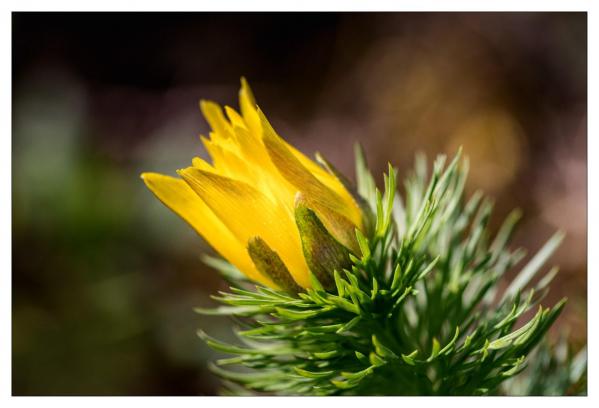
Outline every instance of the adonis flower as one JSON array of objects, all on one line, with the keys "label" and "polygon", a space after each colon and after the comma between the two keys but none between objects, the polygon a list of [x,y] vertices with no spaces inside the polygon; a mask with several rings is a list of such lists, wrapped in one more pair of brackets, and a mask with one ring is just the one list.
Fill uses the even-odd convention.
[{"label": "adonis flower", "polygon": [[206,101],[199,102],[201,110],[212,129],[209,138],[200,137],[212,160],[211,164],[198,157],[193,158],[192,165],[177,172],[181,179],[155,173],[143,173],[142,178],[150,190],[167,206],[190,224],[212,247],[250,279],[268,286],[294,292],[311,287],[310,271],[327,287],[333,282],[333,270],[349,265],[349,252],[358,252],[354,229],[363,227],[362,212],[356,200],[332,170],[326,171],[280,137],[257,106],[247,82],[242,78],[239,96],[240,113],[226,105],[224,112],[218,104]]},{"label": "adonis flower", "polygon": [[[459,152],[449,164],[442,155],[436,159],[429,177],[425,158],[418,158],[414,173],[404,180],[405,194],[397,190],[396,170],[390,165],[381,194],[358,148],[356,160],[356,189],[322,158],[322,168],[279,137],[256,104],[244,79],[239,93],[240,112],[208,102],[199,104],[212,129],[209,138],[201,137],[213,163],[194,157],[192,166],[178,171],[180,178],[144,172],[143,181],[160,200],[190,224],[222,256],[257,284],[252,287],[233,280],[230,290],[212,298],[225,307],[195,309],[200,313],[232,316],[243,325],[236,332],[243,345],[223,342],[200,330],[198,334],[211,347],[234,357],[217,360],[210,369],[227,381],[227,393],[250,392],[289,395],[474,395],[536,393],[556,394],[585,392],[586,350],[562,359],[554,374],[542,367],[555,366],[552,348],[535,350],[565,305],[565,298],[550,308],[540,305],[557,270],[553,267],[541,279],[535,279],[564,237],[559,231],[522,267],[524,249],[508,245],[520,214],[517,210],[510,214],[496,233],[489,230],[492,203],[479,192],[466,196],[467,163]],[[506,289],[499,281],[513,268],[522,268]],[[532,362],[530,374],[522,372]]]}]

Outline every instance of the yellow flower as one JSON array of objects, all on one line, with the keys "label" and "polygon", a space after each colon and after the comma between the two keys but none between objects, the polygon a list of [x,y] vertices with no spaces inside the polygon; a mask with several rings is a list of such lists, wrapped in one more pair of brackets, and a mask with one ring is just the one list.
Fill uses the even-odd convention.
[{"label": "yellow flower", "polygon": [[[317,265],[321,260],[342,259],[345,248],[356,252],[354,228],[362,228],[362,212],[353,197],[335,175],[326,171],[279,137],[256,104],[247,82],[242,77],[239,95],[240,113],[226,105],[224,115],[220,106],[212,102],[200,101],[200,109],[211,127],[210,138],[200,137],[212,159],[212,165],[198,157],[193,158],[192,166],[178,171],[181,179],[155,173],[143,173],[142,178],[150,190],[167,206],[184,219],[220,254],[252,280],[271,287],[289,289],[296,284],[306,289],[311,286],[309,271],[321,278],[316,269],[327,268],[327,262]],[[317,245],[321,242],[330,242],[325,248]]]}]

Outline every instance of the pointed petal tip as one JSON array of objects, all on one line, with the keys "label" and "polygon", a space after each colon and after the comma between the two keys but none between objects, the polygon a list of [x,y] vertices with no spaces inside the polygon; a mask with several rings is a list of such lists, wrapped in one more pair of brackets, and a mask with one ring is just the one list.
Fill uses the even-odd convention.
[{"label": "pointed petal tip", "polygon": [[217,103],[213,101],[205,99],[200,99],[199,104],[200,109],[203,113],[207,110],[214,109],[220,109],[220,105]]},{"label": "pointed petal tip", "polygon": [[189,169],[193,167],[186,167],[188,168],[178,169],[177,168],[176,173],[183,178],[185,178],[185,175],[189,173]]},{"label": "pointed petal tip", "polygon": [[253,93],[245,76],[242,76],[240,79],[241,86],[239,92],[240,96],[245,96],[250,104],[251,105],[255,105],[256,103]]},{"label": "pointed petal tip", "polygon": [[190,174],[196,172],[202,172],[201,170],[196,168],[192,166],[189,166],[184,168],[175,170],[177,171],[175,172],[182,177]]},{"label": "pointed petal tip", "polygon": [[[203,169],[192,166],[189,166],[184,168],[176,170],[177,174],[181,176],[181,177],[185,176],[189,176],[194,174],[213,175],[212,173]],[[195,159],[202,160],[201,158],[197,157],[193,158]]]},{"label": "pointed petal tip", "polygon": [[170,177],[159,173],[151,172],[141,172],[140,177],[148,187],[151,187],[151,184],[154,184],[158,179]]},{"label": "pointed petal tip", "polygon": [[144,172],[140,174],[140,178],[148,189],[153,192],[154,192],[157,187],[158,182],[157,181],[161,175],[157,173]]},{"label": "pointed petal tip", "polygon": [[140,178],[146,186],[147,188],[151,190],[153,189],[152,182],[152,173],[146,172],[144,172],[140,174]]}]

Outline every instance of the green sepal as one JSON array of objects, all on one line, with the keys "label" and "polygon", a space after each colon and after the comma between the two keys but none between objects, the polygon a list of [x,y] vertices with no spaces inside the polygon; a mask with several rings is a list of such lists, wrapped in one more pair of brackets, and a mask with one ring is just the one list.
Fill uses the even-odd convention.
[{"label": "green sepal", "polygon": [[258,271],[269,277],[277,286],[289,293],[297,294],[303,290],[295,281],[287,268],[277,253],[271,249],[265,241],[259,237],[252,237],[248,242],[248,252]]},{"label": "green sepal", "polygon": [[334,271],[351,267],[350,252],[347,248],[337,241],[327,230],[322,222],[313,210],[306,206],[301,194],[297,195],[295,207],[295,218],[301,239],[303,252],[308,266],[310,270],[326,291],[335,288]]}]

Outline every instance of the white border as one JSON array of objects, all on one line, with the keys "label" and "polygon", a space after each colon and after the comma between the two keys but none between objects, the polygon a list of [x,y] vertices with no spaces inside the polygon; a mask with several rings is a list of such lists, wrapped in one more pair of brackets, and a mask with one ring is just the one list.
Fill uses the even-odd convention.
[{"label": "white border", "polygon": [[196,398],[118,397],[96,398],[70,397],[42,398],[11,397],[11,186],[11,11],[236,11],[479,11],[588,11],[588,88],[589,92],[588,109],[588,136],[588,163],[589,179],[588,200],[588,246],[588,294],[599,293],[594,275],[598,269],[598,245],[597,228],[599,220],[598,214],[589,209],[599,209],[599,165],[595,160],[598,156],[597,96],[599,83],[596,78],[599,68],[597,52],[599,15],[598,8],[592,1],[574,0],[569,1],[547,0],[542,1],[520,0],[485,1],[467,0],[446,1],[420,0],[389,1],[323,0],[290,1],[286,3],[258,0],[249,1],[235,0],[222,0],[209,2],[172,0],[163,2],[153,0],[125,1],[105,0],[101,2],[63,1],[24,1],[4,1],[0,24],[2,28],[1,53],[2,59],[2,126],[4,130],[0,148],[3,181],[1,190],[0,213],[2,228],[0,235],[3,265],[0,286],[0,405],[25,406],[31,404],[43,404],[50,407],[69,407],[138,404],[144,407],[161,407],[166,403],[197,408],[199,403],[217,407],[233,405],[294,408],[310,404],[341,403],[350,407],[365,404],[389,405],[408,404],[431,406],[458,404],[462,407],[479,407],[482,402],[488,407],[542,403],[545,407],[560,406],[564,403],[599,407],[594,373],[598,362],[594,346],[598,326],[594,314],[597,305],[593,295],[588,297],[589,325],[588,329],[589,359],[589,398],[545,398],[541,401],[524,398],[473,398],[421,397],[417,399],[373,398],[347,398],[332,400],[305,397],[301,398],[280,397],[274,398]]},{"label": "white border", "polygon": [[434,0],[300,0],[283,2],[271,0],[229,0],[209,1],[171,0],[167,1],[146,0],[114,1],[116,0],[78,2],[70,0],[65,0],[49,2],[41,0],[26,0],[16,1],[12,0],[5,3],[10,4],[9,10],[20,11],[177,11],[312,11],[585,11],[590,8],[592,0],[546,0],[542,1],[520,0],[505,0],[501,1],[493,0],[454,0],[450,1]]}]

